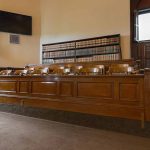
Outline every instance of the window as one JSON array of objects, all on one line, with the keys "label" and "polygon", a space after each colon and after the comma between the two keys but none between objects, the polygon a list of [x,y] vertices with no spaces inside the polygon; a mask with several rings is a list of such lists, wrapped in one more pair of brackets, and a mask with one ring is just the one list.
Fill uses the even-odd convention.
[{"label": "window", "polygon": [[136,40],[139,41],[148,41],[146,40],[150,41],[150,10],[141,10],[143,11],[138,11],[136,19],[136,28],[137,26],[136,31]]},{"label": "window", "polygon": [[140,60],[140,67],[143,68],[150,68],[150,31],[150,0],[130,0],[130,9],[131,27],[131,34],[130,38],[131,42],[131,57],[135,60]]}]

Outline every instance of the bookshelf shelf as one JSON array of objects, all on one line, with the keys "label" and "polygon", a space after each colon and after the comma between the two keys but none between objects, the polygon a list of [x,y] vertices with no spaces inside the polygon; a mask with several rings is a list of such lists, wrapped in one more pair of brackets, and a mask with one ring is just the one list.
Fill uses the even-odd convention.
[{"label": "bookshelf shelf", "polygon": [[118,60],[122,59],[120,41],[120,34],[115,34],[117,35],[112,35],[100,37],[91,38],[78,40],[73,41],[61,42],[57,43],[47,44],[42,45],[42,63],[45,64],[55,63],[74,62],[82,62],[95,61],[114,60]]}]

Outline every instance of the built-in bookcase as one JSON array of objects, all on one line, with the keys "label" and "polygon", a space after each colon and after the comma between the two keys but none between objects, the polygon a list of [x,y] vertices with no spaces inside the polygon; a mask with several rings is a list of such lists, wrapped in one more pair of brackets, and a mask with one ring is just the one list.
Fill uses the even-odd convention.
[{"label": "built-in bookcase", "polygon": [[82,62],[87,62],[92,61],[90,62],[97,61],[114,60],[118,60],[122,59],[121,49],[120,42],[120,34],[115,34],[117,35],[112,35],[100,37],[91,38],[78,40],[55,43],[47,44],[42,45],[42,62],[43,64],[60,63]]}]

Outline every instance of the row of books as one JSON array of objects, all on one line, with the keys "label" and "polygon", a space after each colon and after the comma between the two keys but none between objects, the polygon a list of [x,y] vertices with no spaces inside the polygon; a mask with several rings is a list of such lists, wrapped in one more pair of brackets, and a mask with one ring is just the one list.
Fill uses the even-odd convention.
[{"label": "row of books", "polygon": [[63,51],[43,52],[43,58],[54,58],[69,57],[81,56],[96,55],[106,54],[113,53],[111,54],[115,53],[119,53],[120,51],[120,46],[118,45],[114,46],[101,47],[91,48],[85,49],[71,50]]},{"label": "row of books", "polygon": [[46,45],[43,46],[43,51],[50,51],[61,50],[65,50],[70,49],[87,47],[100,46],[104,45],[105,47],[105,45],[118,44],[120,43],[120,37],[118,36],[114,37],[103,38],[89,39],[90,40],[86,39],[88,40],[84,39],[86,40],[77,41],[62,43]]},{"label": "row of books", "polygon": [[91,55],[97,55],[104,54],[115,53],[119,53],[120,51],[120,47],[118,44],[117,46],[113,46],[101,47],[92,48],[86,49],[80,49],[76,50],[76,56],[80,56]]},{"label": "row of books", "polygon": [[77,58],[76,61],[79,62],[92,62],[93,61],[93,57],[84,57],[82,58]]},{"label": "row of books", "polygon": [[54,63],[70,63],[75,62],[75,59],[73,58],[69,59],[59,59],[54,61]]},{"label": "row of books", "polygon": [[[113,60],[119,60],[120,58],[120,54],[109,54],[107,55],[95,55],[90,57],[86,57],[78,58],[77,57],[76,62],[87,62],[98,61]],[[58,63],[68,63],[75,62],[75,58],[70,58],[68,59],[59,59],[55,60],[51,59],[43,59],[43,64],[47,64]]]},{"label": "row of books", "polygon": [[71,49],[75,48],[75,42],[71,42],[67,43],[55,44],[53,44],[43,46],[43,51],[53,51],[58,50]]},{"label": "row of books", "polygon": [[100,39],[88,40],[76,42],[76,48],[88,47],[105,45],[116,44],[120,42],[120,38],[119,37],[116,37],[112,38],[104,38]]},{"label": "row of books", "polygon": [[120,55],[118,54],[109,54],[107,55],[97,55],[90,57],[77,58],[77,62],[86,62],[99,61],[113,60],[120,60]]},{"label": "row of books", "polygon": [[42,64],[53,64],[54,62],[54,60],[52,59],[43,59],[42,62]]},{"label": "row of books", "polygon": [[95,55],[96,54],[102,54],[115,53],[119,53],[120,51],[120,46],[118,45],[113,46],[101,47],[98,47],[94,49],[96,51],[93,51]]},{"label": "row of books", "polygon": [[51,58],[62,57],[66,57],[66,51],[56,51],[54,52],[43,52],[43,58]]},{"label": "row of books", "polygon": [[91,49],[78,49],[76,52],[76,56],[81,56],[92,55],[94,51]]},{"label": "row of books", "polygon": [[62,51],[48,52],[43,52],[43,58],[55,58],[64,57],[68,57],[75,56],[75,51],[74,50],[70,50],[68,51]]},{"label": "row of books", "polygon": [[120,60],[120,54],[110,54],[106,55],[97,55],[93,56],[93,61],[99,61],[112,60]]}]

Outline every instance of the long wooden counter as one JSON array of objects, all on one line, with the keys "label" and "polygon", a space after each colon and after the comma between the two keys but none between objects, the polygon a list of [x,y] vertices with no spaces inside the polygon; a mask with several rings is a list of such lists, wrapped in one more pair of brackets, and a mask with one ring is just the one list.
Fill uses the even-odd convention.
[{"label": "long wooden counter", "polygon": [[148,72],[143,75],[126,75],[122,76],[118,75],[108,76],[107,75],[101,76],[51,76],[53,75],[45,76],[0,76],[0,102],[3,103],[19,104],[24,106],[28,106],[61,110],[77,112],[92,114],[117,117],[123,118],[134,119],[145,121],[144,120],[150,121],[150,103],[149,99],[150,95],[150,72]]}]

